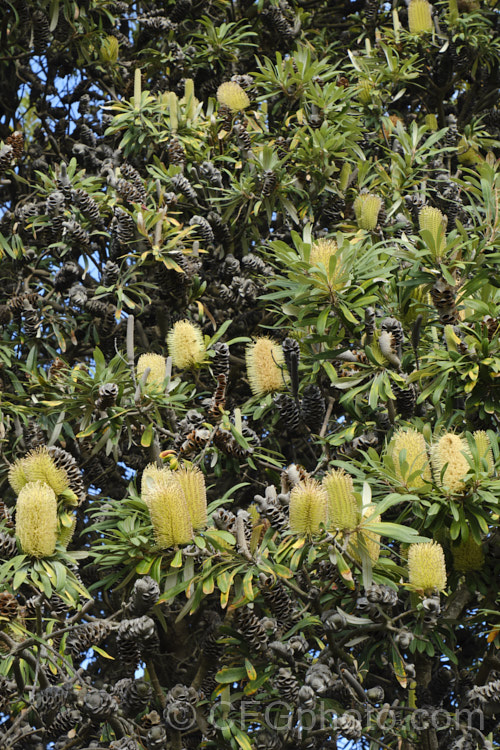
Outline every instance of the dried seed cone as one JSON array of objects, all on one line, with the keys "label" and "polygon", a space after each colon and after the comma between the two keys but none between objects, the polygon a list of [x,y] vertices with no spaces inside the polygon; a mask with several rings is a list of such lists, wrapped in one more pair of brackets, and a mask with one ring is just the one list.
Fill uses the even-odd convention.
[{"label": "dried seed cone", "polygon": [[486,461],[488,475],[492,475],[494,471],[494,459],[493,454],[488,436],[485,431],[480,430],[473,433],[473,438],[476,444],[480,458],[481,459]]},{"label": "dried seed cone", "polygon": [[433,26],[432,21],[432,8],[430,4],[427,0],[411,0],[411,1],[408,7],[408,16],[409,30],[411,33],[418,34],[432,31]]},{"label": "dried seed cone", "polygon": [[396,475],[401,483],[406,485],[410,489],[421,487],[432,480],[430,468],[424,436],[415,429],[399,430],[395,433],[394,437],[389,446],[388,451],[393,461]]},{"label": "dried seed cone", "polygon": [[[461,492],[464,488],[463,477],[468,473],[470,466],[464,454],[470,454],[469,448],[467,442],[458,435],[451,433],[445,433],[432,448],[431,455],[432,465],[436,482],[441,486],[453,493]],[[446,464],[447,467],[441,480],[442,471]]]},{"label": "dried seed cone", "polygon": [[363,523],[364,520],[372,516],[375,505],[369,505],[363,510],[360,530],[353,534],[348,549],[349,554],[360,564],[362,563],[359,553],[359,549],[366,551],[373,565],[378,561],[380,554],[380,535],[370,530],[371,523],[380,523],[381,519],[380,515],[370,518],[370,522]]},{"label": "dried seed cone", "polygon": [[433,542],[425,543],[411,544],[408,553],[408,561],[409,583],[416,590],[427,592],[433,592],[434,590],[443,591],[446,587],[446,569],[443,549],[440,544]]},{"label": "dried seed cone", "polygon": [[268,337],[259,337],[251,344],[246,348],[246,363],[248,380],[253,394],[259,396],[282,389],[288,377],[284,368],[280,370],[280,366],[284,365],[284,357],[281,346]]},{"label": "dried seed cone", "polygon": [[193,529],[186,499],[180,483],[172,477],[170,481],[160,482],[148,496],[148,507],[157,543],[161,549],[178,545],[191,543],[193,534]]},{"label": "dried seed cone", "polygon": [[17,494],[28,482],[41,482],[47,484],[58,495],[64,492],[69,487],[70,483],[67,472],[62,468],[57,466],[54,460],[49,454],[46,447],[42,446],[30,452],[23,458],[16,461],[10,468],[8,477],[10,485]]},{"label": "dried seed cone", "polygon": [[247,94],[241,86],[235,82],[230,81],[222,84],[218,87],[216,96],[219,103],[226,106],[233,112],[244,110],[250,105],[250,100]]},{"label": "dried seed cone", "polygon": [[379,213],[382,206],[382,201],[380,197],[374,194],[367,193],[358,195],[353,204],[357,223],[360,228],[369,231],[373,231],[377,225]]},{"label": "dried seed cone", "polygon": [[330,528],[341,530],[353,530],[358,525],[360,518],[360,511],[354,494],[352,477],[342,469],[335,469],[326,474],[321,483],[327,494],[328,500],[328,523]]},{"label": "dried seed cone", "polygon": [[47,484],[40,481],[33,481],[24,485],[18,494],[16,509],[16,531],[23,553],[36,557],[48,557],[54,553],[57,540],[57,500],[54,490]]},{"label": "dried seed cone", "polygon": [[468,539],[457,544],[451,546],[455,571],[456,570],[460,572],[477,571],[483,569],[485,558],[482,544],[478,544],[474,539],[470,533]]},{"label": "dried seed cone", "polygon": [[199,364],[205,359],[205,349],[202,332],[199,327],[187,320],[177,321],[169,332],[167,336],[168,349],[174,365],[180,369],[190,368]]},{"label": "dried seed cone", "polygon": [[290,494],[289,515],[289,527],[292,532],[304,535],[311,535],[320,531],[320,524],[326,522],[327,506],[327,494],[323,487],[315,480],[309,479],[296,485],[292,490]]},{"label": "dried seed cone", "polygon": [[191,466],[189,467],[184,467],[175,472],[175,478],[179,483],[184,493],[190,515],[193,528],[197,530],[205,528],[207,521],[207,505],[205,479],[203,474],[198,467]]},{"label": "dried seed cone", "polygon": [[150,371],[145,382],[146,387],[158,389],[162,387],[164,382],[166,371],[166,361],[164,357],[158,354],[147,353],[140,356],[137,363],[137,376],[139,381],[149,367]]},{"label": "dried seed cone", "polygon": [[434,240],[436,250],[439,254],[444,250],[445,244],[446,219],[439,209],[429,206],[424,206],[420,211],[418,216],[419,222],[419,227],[421,231],[426,230],[430,232]]}]

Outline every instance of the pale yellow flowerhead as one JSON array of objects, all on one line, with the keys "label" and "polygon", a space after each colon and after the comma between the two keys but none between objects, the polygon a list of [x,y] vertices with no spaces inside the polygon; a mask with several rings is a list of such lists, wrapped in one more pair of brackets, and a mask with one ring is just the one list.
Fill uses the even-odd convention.
[{"label": "pale yellow flowerhead", "polygon": [[[453,493],[461,492],[465,486],[463,479],[470,469],[470,466],[465,455],[470,455],[469,447],[465,439],[453,433],[445,433],[432,448],[431,455],[432,465],[434,473],[434,477],[438,485]],[[447,466],[441,480],[441,475],[446,464]]]},{"label": "pale yellow flowerhead", "polygon": [[46,447],[42,446],[37,448],[30,452],[23,458],[16,461],[10,468],[8,476],[9,483],[17,494],[29,482],[34,482],[38,481],[49,485],[58,496],[68,489],[70,484],[68,476],[65,470],[57,466],[54,460],[49,454]]},{"label": "pale yellow flowerhead", "polygon": [[207,505],[205,479],[203,474],[200,469],[194,466],[190,466],[181,468],[175,472],[175,477],[181,486],[185,496],[193,527],[196,530],[205,528],[207,521]]},{"label": "pale yellow flowerhead", "polygon": [[137,377],[140,381],[148,367],[150,370],[145,382],[146,388],[159,390],[163,385],[166,373],[166,361],[164,357],[158,354],[151,353],[147,353],[140,356],[137,363]]},{"label": "pale yellow flowerhead", "polygon": [[370,528],[372,523],[380,523],[381,519],[381,515],[373,516],[375,505],[368,505],[363,509],[361,522],[359,531],[352,534],[348,549],[349,554],[360,564],[362,563],[360,554],[360,550],[365,552],[373,565],[377,563],[380,555],[380,535]]},{"label": "pale yellow flowerhead", "polygon": [[328,525],[330,529],[345,530],[354,530],[360,521],[361,512],[354,494],[352,477],[342,469],[333,469],[324,476],[322,485],[327,494],[328,500]]},{"label": "pale yellow flowerhead", "polygon": [[414,429],[404,430],[400,429],[395,434],[388,448],[390,454],[393,461],[396,475],[401,483],[406,485],[410,489],[421,487],[431,481],[431,475],[425,440],[423,435]]},{"label": "pale yellow flowerhead", "polygon": [[373,231],[377,227],[379,213],[382,206],[382,200],[378,195],[367,193],[357,195],[353,205],[358,226],[362,229],[369,231]]},{"label": "pale yellow flowerhead", "polygon": [[166,467],[160,468],[154,463],[147,465],[143,472],[141,482],[141,494],[142,498],[147,505],[149,505],[149,496],[167,483],[171,482],[172,472]]},{"label": "pale yellow flowerhead", "polygon": [[184,369],[194,367],[202,363],[205,358],[205,346],[201,329],[196,325],[187,320],[183,320],[176,322],[167,335],[167,341],[169,353],[172,358],[173,365],[180,369]]},{"label": "pale yellow flowerhead", "polygon": [[477,571],[483,568],[485,560],[484,552],[482,544],[476,542],[470,533],[466,541],[462,541],[457,544],[452,544],[451,548],[453,559],[455,569],[460,572]]},{"label": "pale yellow flowerhead", "polygon": [[[309,259],[310,266],[323,266],[327,275],[329,287],[335,290],[344,288],[349,282],[349,274],[343,262],[342,255],[335,240],[325,238],[321,238],[312,243]],[[319,273],[312,271],[311,275],[321,281],[323,280]],[[335,259],[333,263],[331,261],[332,257]]]},{"label": "pale yellow flowerhead", "polygon": [[248,345],[246,351],[246,364],[248,380],[253,394],[259,396],[283,389],[287,381],[287,374],[284,368],[284,356],[281,348],[278,343],[267,337],[258,337],[255,341]]},{"label": "pale yellow flowerhead", "polygon": [[418,591],[422,591],[427,594],[437,591],[443,591],[446,587],[446,569],[443,549],[440,544],[433,541],[428,543],[419,543],[410,545],[408,553],[408,562],[409,582],[411,587]]},{"label": "pale yellow flowerhead", "polygon": [[446,242],[445,238],[446,224],[446,219],[439,209],[429,206],[424,206],[420,211],[418,216],[419,222],[419,227],[421,231],[426,230],[432,235],[437,253],[439,255],[444,251]]},{"label": "pale yellow flowerhead", "polygon": [[156,540],[159,547],[163,549],[178,545],[191,543],[193,535],[193,529],[186,499],[182,488],[173,472],[170,481],[162,481],[156,484],[152,490],[148,492],[148,498],[147,503]]},{"label": "pale yellow flowerhead", "polygon": [[40,481],[30,481],[23,486],[18,495],[16,507],[16,534],[18,538],[23,552],[28,555],[35,557],[49,557],[54,553],[57,540],[57,499],[54,490],[47,484]]},{"label": "pale yellow flowerhead", "polygon": [[409,31],[415,34],[419,34],[432,31],[433,26],[432,19],[432,8],[428,0],[411,0],[408,9],[408,15]]},{"label": "pale yellow flowerhead", "polygon": [[250,100],[247,94],[239,84],[235,82],[230,81],[221,84],[217,90],[217,99],[219,103],[228,107],[231,111],[236,112],[246,109],[250,104]]},{"label": "pale yellow flowerhead", "polygon": [[290,494],[289,513],[289,527],[292,532],[304,535],[310,535],[320,532],[320,523],[326,523],[327,505],[327,496],[326,492],[320,484],[315,480],[309,479],[295,485]]},{"label": "pale yellow flowerhead", "polygon": [[473,438],[476,444],[480,458],[486,462],[487,470],[488,475],[492,475],[494,471],[494,459],[489,438],[486,432],[482,430],[478,430],[473,433]]}]

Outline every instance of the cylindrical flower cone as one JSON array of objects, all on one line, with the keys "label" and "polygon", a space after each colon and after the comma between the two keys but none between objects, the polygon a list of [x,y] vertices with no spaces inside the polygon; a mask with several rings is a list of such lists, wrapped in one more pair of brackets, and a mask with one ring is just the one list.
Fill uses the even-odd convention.
[{"label": "cylindrical flower cone", "polygon": [[69,526],[64,525],[60,522],[59,529],[58,538],[58,542],[66,549],[73,537],[76,526],[76,518],[74,515]]},{"label": "cylindrical flower cone", "polygon": [[268,337],[259,337],[251,344],[246,347],[246,362],[247,374],[251,390],[254,395],[261,396],[271,392],[283,389],[288,379],[288,375],[284,366],[284,356],[280,345]]},{"label": "cylindrical flower cone", "polygon": [[244,90],[238,83],[231,81],[222,83],[218,88],[216,96],[219,103],[229,108],[233,112],[241,111],[247,108],[250,104],[250,100],[247,94]]},{"label": "cylindrical flower cone", "polygon": [[408,15],[409,31],[415,34],[419,34],[432,31],[433,26],[432,19],[432,8],[430,4],[427,0],[411,0],[408,9]]},{"label": "cylindrical flower cone", "polygon": [[182,544],[188,544],[192,541],[193,529],[186,499],[180,483],[172,477],[170,481],[159,484],[148,495],[148,507],[155,536],[158,546],[163,549]]},{"label": "cylindrical flower cone", "polygon": [[158,354],[151,353],[147,353],[140,356],[137,363],[137,378],[141,380],[148,367],[150,371],[145,382],[146,388],[156,389],[157,390],[162,388],[166,373],[166,361],[164,357]]},{"label": "cylindrical flower cone", "polygon": [[[347,550],[350,555],[360,564],[362,563],[360,554],[360,549],[366,552],[371,561],[372,565],[376,564],[380,555],[380,535],[370,529],[371,523],[380,523],[381,519],[380,515],[371,517],[375,509],[375,505],[367,505],[363,511],[360,529],[353,534]],[[369,522],[363,523],[367,518],[370,518]]]},{"label": "cylindrical flower cone", "polygon": [[[452,493],[457,493],[462,491],[465,486],[463,479],[470,469],[469,462],[464,454],[470,455],[469,447],[466,440],[455,434],[451,433],[445,433],[432,448],[431,457],[435,480],[437,484]],[[443,473],[444,466],[448,467]]]},{"label": "cylindrical flower cone", "polygon": [[473,437],[477,447],[481,462],[485,461],[488,475],[492,475],[494,471],[494,459],[493,454],[488,436],[486,432],[482,430],[478,430],[473,433]]},{"label": "cylindrical flower cone", "polygon": [[327,511],[327,496],[326,492],[316,480],[309,479],[296,485],[292,490],[290,494],[289,513],[289,526],[291,531],[303,535],[310,535],[320,532],[320,523],[326,523]]},{"label": "cylindrical flower cone", "polygon": [[382,206],[382,199],[377,195],[366,193],[358,195],[353,204],[357,223],[360,228],[368,231],[372,231],[377,227],[379,213]]},{"label": "cylindrical flower cone", "polygon": [[429,206],[424,206],[419,213],[419,227],[421,231],[426,230],[432,235],[436,250],[437,255],[441,255],[444,250],[446,242],[445,240],[446,220],[443,214],[439,209]]},{"label": "cylindrical flower cone", "polygon": [[328,524],[329,528],[340,530],[354,530],[360,521],[360,510],[354,494],[352,477],[342,469],[333,469],[323,478],[322,485],[327,494],[328,500]]},{"label": "cylindrical flower cone", "polygon": [[357,86],[357,97],[359,101],[363,104],[369,103],[372,99],[374,86],[372,82],[368,79],[359,79]]},{"label": "cylindrical flower cone", "polygon": [[63,468],[57,466],[54,460],[47,451],[46,447],[42,446],[30,452],[23,458],[16,461],[10,468],[8,478],[12,488],[17,493],[29,482],[34,482],[38,481],[49,485],[57,495],[62,494],[70,485],[69,478],[66,472]]},{"label": "cylindrical flower cone", "polygon": [[24,485],[18,495],[16,507],[16,534],[18,538],[23,552],[37,558],[51,556],[55,550],[57,539],[57,500],[55,492],[48,484],[35,480]]},{"label": "cylindrical flower cone", "polygon": [[[309,263],[312,267],[322,265],[325,269],[330,287],[335,290],[343,288],[348,280],[347,275],[342,263],[342,258],[337,244],[334,240],[321,238],[312,244],[309,259]],[[318,278],[319,276],[318,272],[312,272],[312,276]],[[332,268],[331,263],[331,258],[335,258]]]},{"label": "cylindrical flower cone", "polygon": [[171,480],[172,476],[172,472],[167,467],[159,468],[156,464],[152,463],[145,467],[142,475],[141,484],[141,495],[143,500],[149,505],[149,498],[151,494]]},{"label": "cylindrical flower cone", "polygon": [[388,451],[393,461],[396,475],[401,483],[412,489],[424,486],[424,485],[432,481],[425,440],[423,435],[416,430],[411,429],[407,430],[399,430],[395,433],[394,437],[389,446]]},{"label": "cylindrical flower cone", "polygon": [[453,557],[454,567],[458,572],[477,571],[483,569],[485,558],[482,544],[476,542],[470,533],[466,541],[462,541],[458,544],[452,544],[451,549]]},{"label": "cylindrical flower cone", "polygon": [[167,335],[168,352],[172,358],[173,365],[180,369],[190,368],[201,364],[205,358],[205,346],[201,329],[196,325],[187,320],[183,320],[176,322]]},{"label": "cylindrical flower cone", "polygon": [[185,496],[192,523],[193,528],[197,530],[205,528],[207,521],[207,505],[205,479],[203,474],[199,468],[192,466],[188,467],[183,467],[173,474],[181,486]]},{"label": "cylindrical flower cone", "polygon": [[422,591],[427,594],[436,591],[443,591],[446,587],[446,569],[443,549],[440,544],[433,542],[425,543],[411,544],[408,553],[408,562],[409,582],[411,587],[418,591]]}]

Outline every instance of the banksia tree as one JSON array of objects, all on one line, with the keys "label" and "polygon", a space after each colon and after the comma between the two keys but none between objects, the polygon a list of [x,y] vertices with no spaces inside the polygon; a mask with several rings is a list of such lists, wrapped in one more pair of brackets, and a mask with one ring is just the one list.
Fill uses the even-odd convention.
[{"label": "banksia tree", "polygon": [[[500,746],[495,649],[500,645],[498,424],[500,420],[500,216],[499,9],[494,0],[437,0],[273,2],[102,0],[56,3],[15,0],[2,3],[0,74],[0,492],[0,744],[13,750],[109,748],[251,750],[339,746],[447,750]],[[307,721],[283,723],[282,695],[290,717],[307,710]]]}]

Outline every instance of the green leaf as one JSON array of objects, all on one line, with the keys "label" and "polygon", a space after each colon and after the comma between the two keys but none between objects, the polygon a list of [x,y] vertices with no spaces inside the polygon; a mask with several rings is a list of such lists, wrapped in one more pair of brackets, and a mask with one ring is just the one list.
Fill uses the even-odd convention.
[{"label": "green leaf", "polygon": [[144,447],[149,447],[153,440],[154,429],[151,423],[146,426],[146,427],[141,437],[141,445]]},{"label": "green leaf", "polygon": [[247,678],[247,671],[245,667],[236,667],[234,668],[224,668],[218,671],[215,676],[216,681],[222,684],[228,684],[240,681]]}]

